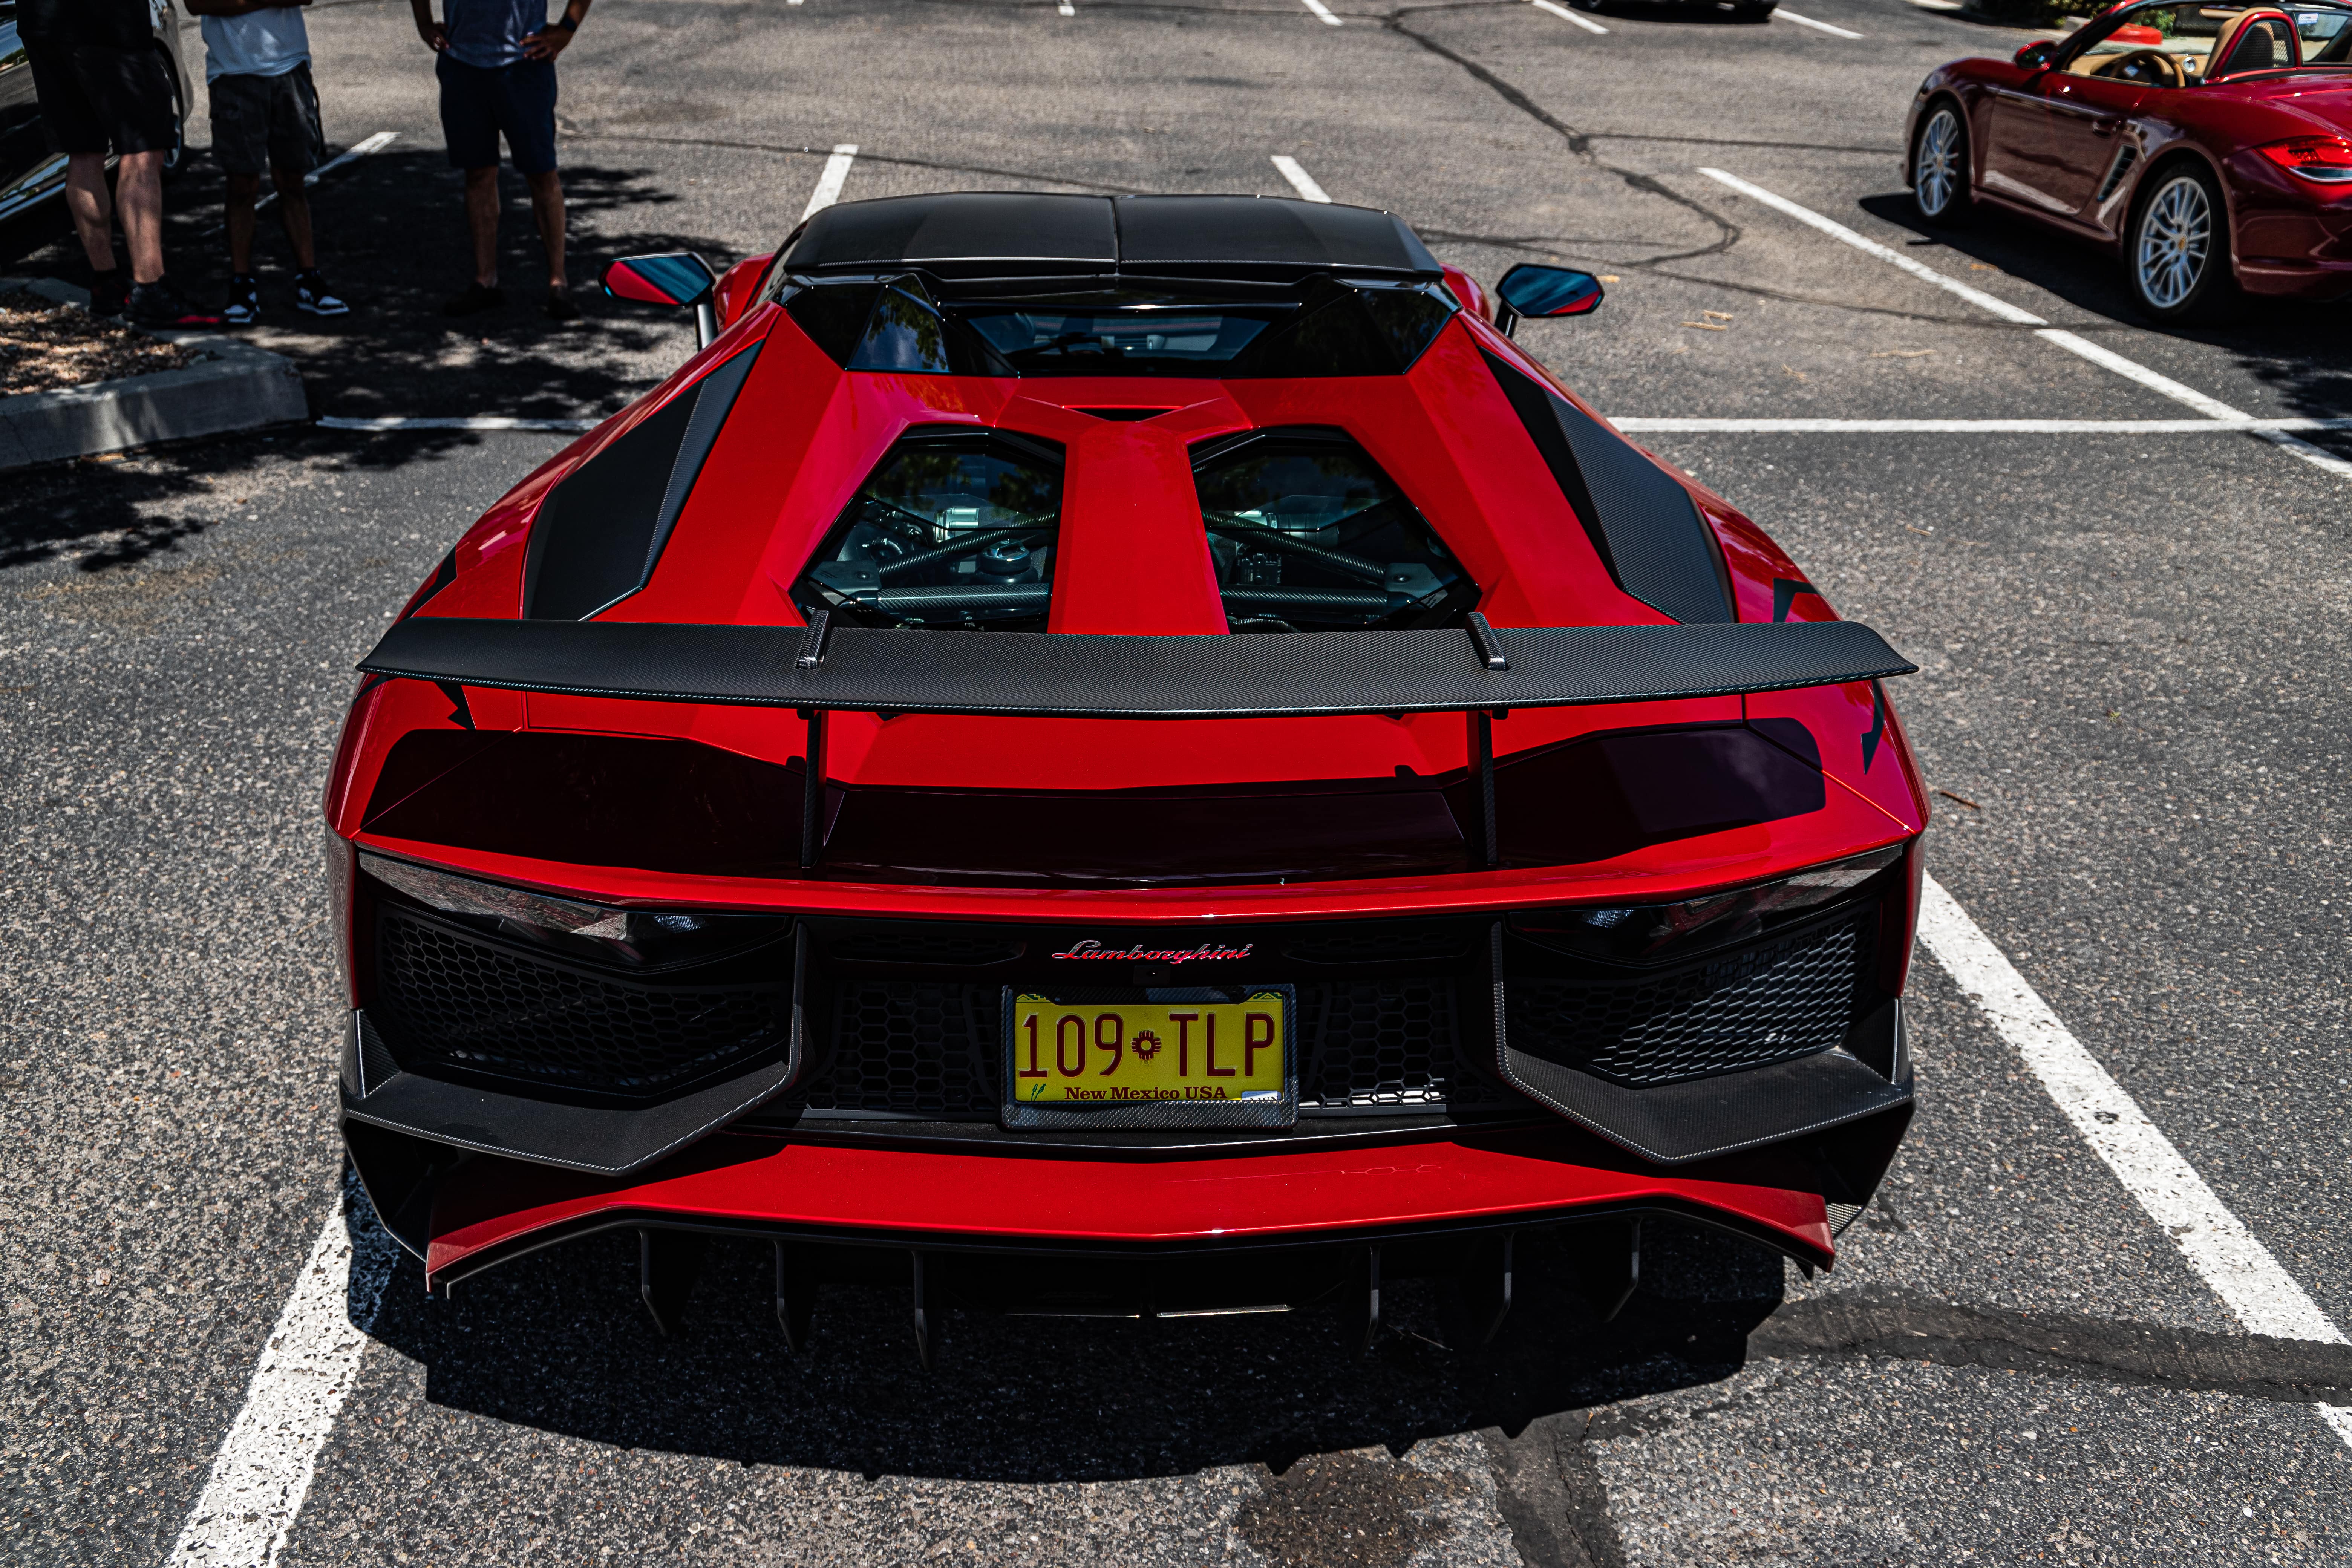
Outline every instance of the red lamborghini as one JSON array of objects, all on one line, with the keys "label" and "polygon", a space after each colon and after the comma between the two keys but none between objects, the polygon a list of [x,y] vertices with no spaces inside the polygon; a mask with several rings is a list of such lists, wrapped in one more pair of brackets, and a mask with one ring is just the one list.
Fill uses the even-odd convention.
[{"label": "red lamborghini", "polygon": [[1589,274],[1521,266],[1488,294],[1381,212],[1275,199],[962,194],[843,204],[719,279],[689,255],[615,263],[612,291],[698,308],[706,345],[670,379],[526,479],[466,534],[369,656],[327,791],[329,877],[348,987],[341,1125],[372,1202],[437,1288],[551,1242],[617,1227],[638,1234],[646,1302],[667,1331],[708,1235],[772,1241],[780,1317],[796,1344],[827,1279],[901,1281],[927,1361],[940,1306],[1165,1316],[1340,1303],[1376,1327],[1384,1277],[1454,1275],[1500,1316],[1519,1232],[1565,1230],[1608,1311],[1632,1289],[1646,1214],[1716,1225],[1821,1268],[1891,1161],[1914,1095],[1901,1014],[1927,805],[1880,679],[1911,669],[1869,628],[1841,620],[1777,547],[1721,500],[1631,446],[1511,341],[1519,316],[1583,314],[1601,299]]},{"label": "red lamborghini", "polygon": [[1959,221],[1977,200],[2021,213],[2120,253],[2138,306],[2159,321],[2211,317],[2244,293],[2332,302],[2352,292],[2352,6],[2326,0],[2247,7],[2161,1],[2115,5],[2063,41],[2036,40],[2009,59],[1967,58],[1936,69],[1921,85],[1909,115],[1906,174],[1919,215],[1937,225]]}]

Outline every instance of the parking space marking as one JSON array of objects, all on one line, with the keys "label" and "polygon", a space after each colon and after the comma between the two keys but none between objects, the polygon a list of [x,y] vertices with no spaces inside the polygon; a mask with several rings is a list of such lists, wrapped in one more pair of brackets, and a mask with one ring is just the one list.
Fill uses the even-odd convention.
[{"label": "parking space marking", "polygon": [[[306,188],[316,186],[323,176],[382,149],[397,139],[398,132],[386,131],[373,133],[304,175],[303,184]],[[277,193],[271,189],[255,202],[255,210],[258,212],[277,201]]]},{"label": "parking space marking", "polygon": [[1319,0],[1303,0],[1303,4],[1318,19],[1327,25],[1333,26],[1343,26],[1342,19],[1332,12]]},{"label": "parking space marking", "polygon": [[2278,431],[2352,429],[2352,418],[2276,418],[2110,420],[2051,418],[1943,419],[1903,418],[1612,416],[1612,422],[1620,431],[1648,432],[1799,434],[1983,434],[2074,435],[2242,434]]},{"label": "parking space marking", "polygon": [[858,144],[835,144],[827,160],[802,216],[803,222],[836,202],[840,197],[858,149]]},{"label": "parking space marking", "polygon": [[1529,0],[1530,4],[1539,10],[1570,22],[1593,34],[1607,35],[1609,28],[1552,0]]},{"label": "parking space marking", "polygon": [[355,1380],[372,1326],[397,1258],[397,1245],[381,1229],[355,1178],[347,1177],[257,1362],[242,1405],[220,1447],[206,1483],[167,1559],[167,1568],[268,1568],[276,1562],[307,1496],[320,1455]]},{"label": "parking space marking", "polygon": [[1286,154],[1276,154],[1271,157],[1272,163],[1301,197],[1310,202],[1328,204],[1332,200],[1319,184],[1304,169],[1295,158]]},{"label": "parking space marking", "polygon": [[[2254,417],[2070,331],[2050,327],[2045,319],[1954,279],[1796,203],[1718,169],[1702,167],[1700,173],[1864,253],[1891,263],[2003,319],[2039,329],[2033,335],[2217,420],[2250,421]],[[2265,426],[2251,427],[2248,432],[2338,478],[2352,479],[2352,462],[2338,458],[2285,430]]]},{"label": "parking space marking", "polygon": [[1792,22],[1839,37],[1850,39],[1860,39],[1865,35],[1787,11],[1783,8],[1776,8],[1771,14],[1772,18]]},{"label": "parking space marking", "polygon": [[[2261,1241],[2235,1216],[2157,1126],[2061,1021],[1986,933],[1937,881],[1923,879],[1918,939],[2039,1079],[2053,1102],[2250,1333],[2337,1344],[2347,1338]],[[2315,1407],[2332,1429],[2352,1445],[2352,1409],[2322,1405]]]},{"label": "parking space marking", "polygon": [[1076,7],[1069,0],[1060,0],[1057,9],[1059,15],[1067,17],[1076,16]]}]

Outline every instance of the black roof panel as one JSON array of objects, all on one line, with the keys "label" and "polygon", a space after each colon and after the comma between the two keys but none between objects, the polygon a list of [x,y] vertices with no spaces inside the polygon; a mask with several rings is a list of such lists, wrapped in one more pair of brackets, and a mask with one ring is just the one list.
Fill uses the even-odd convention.
[{"label": "black roof panel", "polygon": [[803,274],[860,272],[898,266],[924,268],[945,277],[1076,277],[1114,272],[1148,276],[1215,276],[1279,281],[1310,272],[1335,270],[1433,277],[1441,270],[1436,260],[1402,219],[1373,209],[1249,195],[1101,196],[1008,193],[957,193],[838,203],[810,218],[786,251],[787,270]]},{"label": "black roof panel", "polygon": [[1117,199],[1121,266],[1129,270],[1236,263],[1285,264],[1317,268],[1437,274],[1440,265],[1403,221],[1380,210],[1295,199],[1227,195],[1126,196]]}]

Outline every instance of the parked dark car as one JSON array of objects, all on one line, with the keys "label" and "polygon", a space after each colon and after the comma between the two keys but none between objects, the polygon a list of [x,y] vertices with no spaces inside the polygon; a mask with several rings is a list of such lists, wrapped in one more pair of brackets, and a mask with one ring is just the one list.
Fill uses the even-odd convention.
[{"label": "parked dark car", "polygon": [[[63,186],[67,162],[44,127],[26,52],[17,34],[15,0],[0,0],[0,220],[12,216],[57,194]],[[184,126],[194,93],[181,39],[181,14],[172,0],[149,0],[155,47],[165,57],[175,97],[175,122],[181,131],[165,165],[167,173],[179,167],[184,159]]]}]

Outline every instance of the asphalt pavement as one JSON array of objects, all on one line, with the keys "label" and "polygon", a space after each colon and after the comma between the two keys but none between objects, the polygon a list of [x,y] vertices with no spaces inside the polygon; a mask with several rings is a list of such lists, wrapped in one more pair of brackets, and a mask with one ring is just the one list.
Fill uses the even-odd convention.
[{"label": "asphalt pavement", "polygon": [[[1572,19],[1519,0],[1402,6],[1207,4],[895,0],[606,0],[562,60],[562,131],[579,282],[615,254],[688,246],[719,261],[768,249],[797,222],[835,149],[855,145],[844,196],[986,188],[1290,193],[1283,154],[1336,200],[1391,207],[1478,277],[1549,258],[1611,278],[1597,316],[1527,325],[1520,339],[1616,418],[1952,421],[1951,430],[1632,428],[1771,531],[1844,615],[1871,623],[1923,667],[1894,693],[1937,795],[1932,872],[2326,1320],[2352,1325],[2352,1049],[2346,1042],[2347,646],[2352,631],[2352,441],[2323,433],[2299,450],[2235,431],[1986,434],[1969,420],[2204,418],[2182,392],[2256,417],[2352,415],[2352,314],[2270,306],[2225,329],[2155,330],[2131,315],[2115,260],[2006,222],[1923,233],[1901,189],[1901,114],[1928,68],[2021,38],[1900,0],[1800,0],[1807,23],[1630,3]],[[1634,1304],[1601,1325],[1538,1252],[1503,1338],[1472,1350],[1441,1295],[1409,1286],[1368,1357],[1317,1316],[1137,1326],[950,1316],[937,1373],[916,1366],[898,1300],[844,1287],[826,1295],[810,1355],[785,1353],[755,1249],[719,1247],[672,1342],[644,1320],[628,1247],[600,1239],[525,1258],[436,1301],[411,1263],[349,1305],[367,1340],[276,1558],[286,1565],[654,1562],[1384,1564],[2342,1563],[2352,1560],[2352,1445],[2316,1406],[2352,1405],[2352,1348],[2252,1332],[2053,1100],[2011,1039],[1923,949],[1912,972],[1922,1110],[1885,1190],[1820,1278],[1724,1237],[1654,1226]],[[331,1071],[338,1006],[320,893],[318,796],[356,658],[464,526],[566,439],[531,432],[286,430],[10,476],[0,526],[0,1271],[8,1374],[0,1385],[0,1555],[21,1563],[163,1562],[173,1552],[323,1223],[379,1245],[363,1211],[343,1219]],[[305,321],[265,218],[262,341],[300,363],[317,415],[595,417],[621,406],[688,352],[687,324],[593,299],[576,326],[539,316],[535,248],[510,181],[506,309],[452,323],[435,311],[467,279],[457,179],[441,153],[429,62],[397,0],[315,0],[309,14],[330,141],[394,140],[325,178],[314,199],[324,268],[358,309],[341,322]],[[218,298],[217,175],[201,156],[169,192],[174,275]],[[0,227],[0,265],[84,280],[59,216]],[[1751,194],[1811,213],[2006,306],[1971,301]],[[2022,311],[2146,374],[2040,337]]]}]

